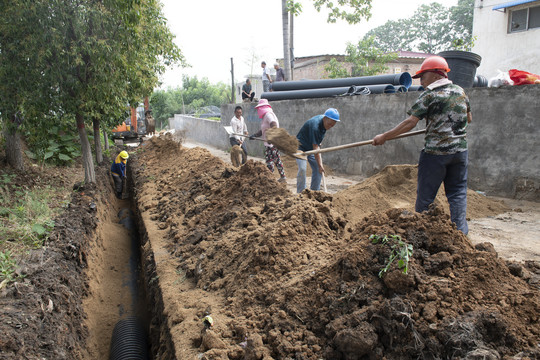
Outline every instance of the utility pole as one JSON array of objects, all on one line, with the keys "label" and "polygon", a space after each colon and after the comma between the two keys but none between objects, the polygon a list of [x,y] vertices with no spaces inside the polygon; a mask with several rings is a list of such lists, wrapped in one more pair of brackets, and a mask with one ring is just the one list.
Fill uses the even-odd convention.
[{"label": "utility pole", "polygon": [[231,56],[231,76],[232,80],[231,95],[231,100],[233,104],[236,103],[235,98],[235,90],[234,73],[234,66],[233,59]]},{"label": "utility pole", "polygon": [[289,79],[286,79],[290,81],[294,80],[294,73],[293,75],[294,69],[294,16],[295,16],[291,11],[289,15],[290,15],[289,23],[290,31],[289,30],[290,39],[289,43],[290,49],[290,70]]}]

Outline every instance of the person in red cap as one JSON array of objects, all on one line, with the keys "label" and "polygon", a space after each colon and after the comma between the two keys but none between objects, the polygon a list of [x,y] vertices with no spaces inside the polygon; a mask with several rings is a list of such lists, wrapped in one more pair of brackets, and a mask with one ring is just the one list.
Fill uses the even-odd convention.
[{"label": "person in red cap", "polygon": [[[260,99],[258,105],[254,106],[257,110],[259,118],[262,119],[259,131],[248,138],[252,140],[256,137],[261,137],[266,141],[266,131],[270,128],[279,128],[279,122],[277,117],[274,113],[267,99]],[[274,163],[280,175],[279,182],[286,182],[286,178],[282,161],[281,160],[279,150],[271,144],[265,141],[264,143],[265,147],[265,153],[266,165],[271,172],[274,172]]]},{"label": "person in red cap", "polygon": [[413,78],[420,78],[421,84],[426,90],[421,94],[407,113],[409,117],[392,129],[373,138],[373,146],[383,145],[385,141],[393,138],[414,128],[420,119],[426,119],[426,130],[423,149],[421,152],[418,167],[417,197],[415,207],[416,212],[425,211],[434,200],[441,184],[444,183],[445,192],[450,206],[451,220],[464,234],[468,234],[468,226],[466,218],[467,196],[468,148],[466,136],[467,125],[472,121],[469,100],[463,89],[449,80],[447,74],[450,70],[445,59],[439,56],[431,56],[422,63],[421,68]]}]

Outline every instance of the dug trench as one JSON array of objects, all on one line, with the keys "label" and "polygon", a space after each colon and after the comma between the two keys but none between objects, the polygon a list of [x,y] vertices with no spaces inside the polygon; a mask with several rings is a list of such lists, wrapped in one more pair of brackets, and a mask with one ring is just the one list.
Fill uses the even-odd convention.
[{"label": "dug trench", "polygon": [[[25,281],[2,291],[0,359],[36,358],[55,359],[107,359],[114,325],[129,312],[133,302],[120,265],[129,262],[130,233],[119,221],[118,213],[127,207],[133,211],[140,243],[142,303],[147,311],[139,310],[147,325],[150,359],[540,359],[540,267],[537,262],[512,262],[497,254],[490,243],[473,244],[450,223],[444,196],[438,196],[435,207],[423,214],[413,213],[415,166],[393,166],[360,183],[333,194],[308,191],[296,196],[274,178],[262,163],[251,160],[237,169],[200,148],[188,149],[170,135],[145,142],[130,157],[128,171],[132,198],[128,201],[115,199],[105,169],[98,168],[98,184],[79,189],[52,235],[48,247],[31,254],[25,263]],[[472,219],[496,215],[507,210],[503,204],[470,191],[468,214]],[[394,250],[401,250],[397,236],[413,249],[404,274],[403,257],[388,265]],[[374,242],[372,235],[387,236],[388,242]],[[214,320],[211,327],[202,322],[207,314]]]}]

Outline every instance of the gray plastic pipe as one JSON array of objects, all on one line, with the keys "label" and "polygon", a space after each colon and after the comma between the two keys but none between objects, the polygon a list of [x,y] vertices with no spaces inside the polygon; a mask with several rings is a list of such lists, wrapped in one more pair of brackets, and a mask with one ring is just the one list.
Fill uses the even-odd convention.
[{"label": "gray plastic pipe", "polygon": [[407,72],[397,74],[381,75],[334,79],[312,80],[286,81],[282,82],[274,82],[271,88],[275,91],[286,91],[311,89],[334,88],[350,86],[382,84],[402,85],[408,88],[412,85],[412,80],[411,75]]},{"label": "gray plastic pipe", "polygon": [[348,87],[327,88],[317,89],[296,90],[290,91],[281,91],[265,92],[261,94],[261,98],[266,99],[270,101],[285,100],[295,99],[318,98],[349,95],[354,95],[355,87],[350,86]]}]

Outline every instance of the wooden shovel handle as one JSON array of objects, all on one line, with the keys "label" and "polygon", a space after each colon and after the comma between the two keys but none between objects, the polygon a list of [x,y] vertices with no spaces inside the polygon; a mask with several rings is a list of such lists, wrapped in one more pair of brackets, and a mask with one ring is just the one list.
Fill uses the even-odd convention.
[{"label": "wooden shovel handle", "polygon": [[[320,149],[296,153],[292,156],[304,157],[313,154],[329,152],[338,150],[372,144],[373,140],[367,140],[359,142],[346,144],[332,147]],[[388,140],[392,140],[407,137],[421,134],[425,133],[425,129],[404,133]]]}]

